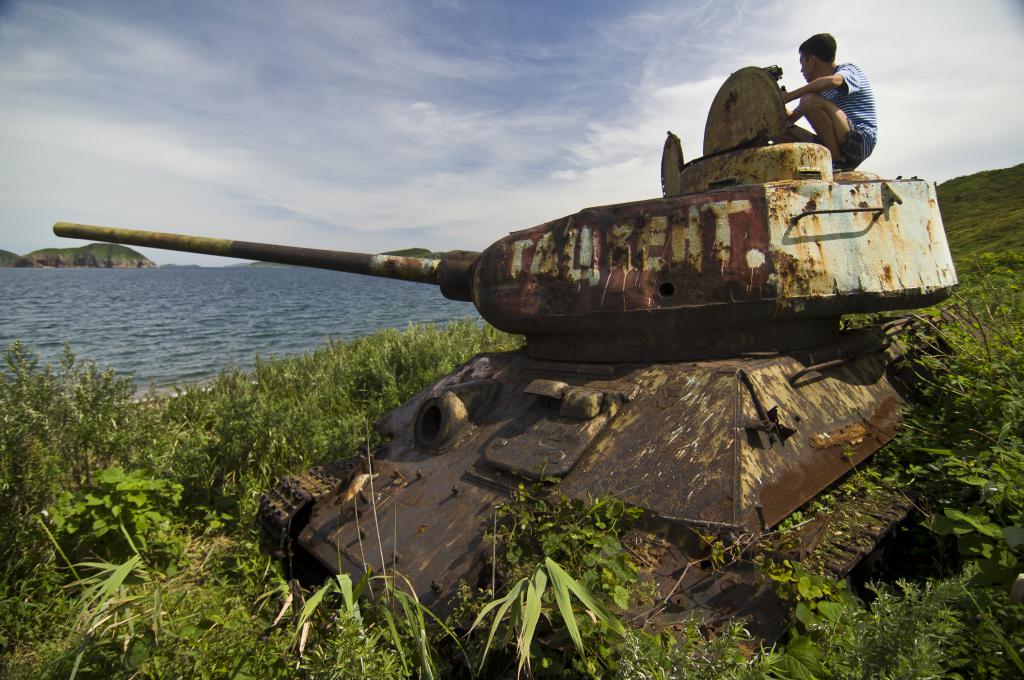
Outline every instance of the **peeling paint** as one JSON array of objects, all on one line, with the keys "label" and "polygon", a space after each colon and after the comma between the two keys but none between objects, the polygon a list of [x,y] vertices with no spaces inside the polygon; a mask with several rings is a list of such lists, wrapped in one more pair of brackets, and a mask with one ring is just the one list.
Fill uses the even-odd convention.
[{"label": "peeling paint", "polygon": [[766,260],[763,252],[757,249],[749,249],[746,254],[746,260],[748,268],[752,269],[756,269],[764,265]]}]

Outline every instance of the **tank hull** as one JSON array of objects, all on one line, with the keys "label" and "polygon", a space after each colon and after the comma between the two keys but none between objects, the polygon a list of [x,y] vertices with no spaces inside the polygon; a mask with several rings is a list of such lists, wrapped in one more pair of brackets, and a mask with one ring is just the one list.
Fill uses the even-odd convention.
[{"label": "tank hull", "polygon": [[[893,356],[892,326],[847,333],[806,351],[694,362],[611,364],[545,361],[523,352],[479,355],[381,419],[375,426],[388,441],[310,497],[289,527],[291,542],[281,554],[286,560],[313,558],[320,568],[333,573],[400,573],[422,602],[442,613],[450,607],[460,581],[475,583],[490,558],[483,532],[494,522],[494,511],[522,482],[550,483],[552,492],[583,500],[611,495],[644,509],[642,527],[630,540],[662,546],[660,561],[646,566],[645,574],[670,598],[680,565],[701,561],[692,529],[714,532],[729,541],[757,537],[863,461],[892,437],[900,419],[901,398],[886,374]],[[747,584],[730,611],[739,615],[756,600],[768,612],[774,593],[748,568],[730,577]],[[272,494],[264,497],[263,521],[276,502]],[[684,602],[675,607],[679,614],[699,605]]]}]

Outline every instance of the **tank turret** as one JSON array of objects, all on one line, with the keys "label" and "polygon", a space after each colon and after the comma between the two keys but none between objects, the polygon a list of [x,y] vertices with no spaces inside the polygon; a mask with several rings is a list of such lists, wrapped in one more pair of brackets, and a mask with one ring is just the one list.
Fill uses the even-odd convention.
[{"label": "tank turret", "polygon": [[[284,477],[261,498],[260,520],[271,551],[291,570],[401,573],[421,602],[444,612],[461,582],[481,573],[490,553],[482,544],[495,509],[523,479],[548,484],[574,499],[613,495],[645,511],[632,541],[635,552],[649,556],[641,570],[663,599],[659,614],[637,618],[650,625],[672,624],[691,614],[720,622],[723,614],[753,615],[752,630],[769,638],[782,631],[783,616],[773,587],[743,559],[723,570],[700,566],[708,545],[694,530],[750,547],[772,527],[888,442],[900,421],[902,397],[887,375],[899,347],[891,338],[910,324],[899,318],[858,330],[840,330],[842,315],[934,305],[957,283],[932,183],[919,179],[885,179],[863,172],[834,173],[828,149],[809,143],[771,144],[786,122],[777,70],[752,67],[735,72],[723,85],[710,110],[702,157],[685,163],[679,138],[669,132],[662,156],[662,197],[595,207],[505,236],[481,252],[452,251],[437,260],[328,251],[57,223],[57,235],[325,268],[438,285],[443,296],[472,301],[488,324],[526,337],[527,351],[478,355],[375,423],[385,443],[375,451]],[[843,577],[908,511],[901,496],[846,509],[861,520],[864,534],[805,532],[796,554],[814,553],[830,576]],[[370,474],[377,479],[369,495],[363,485]]]}]

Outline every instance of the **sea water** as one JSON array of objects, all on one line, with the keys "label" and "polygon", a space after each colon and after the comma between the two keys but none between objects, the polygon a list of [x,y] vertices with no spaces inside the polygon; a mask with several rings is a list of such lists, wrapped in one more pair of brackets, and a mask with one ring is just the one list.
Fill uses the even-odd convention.
[{"label": "sea water", "polygon": [[349,340],[388,327],[404,328],[410,323],[442,323],[465,318],[481,319],[472,304],[444,299],[436,286],[297,267],[171,267],[156,269],[38,269],[0,268],[0,350],[20,339],[45,362],[58,363],[66,341],[77,356],[134,376],[139,385],[163,388],[209,379],[228,366],[250,367],[256,355],[263,357],[291,355],[313,350],[329,339]]}]

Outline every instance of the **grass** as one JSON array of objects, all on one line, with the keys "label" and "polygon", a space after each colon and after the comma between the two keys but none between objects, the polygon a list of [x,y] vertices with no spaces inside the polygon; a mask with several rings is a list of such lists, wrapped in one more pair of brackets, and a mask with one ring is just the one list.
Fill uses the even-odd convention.
[{"label": "grass", "polygon": [[463,608],[445,623],[385,583],[386,598],[359,603],[359,584],[338,580],[314,592],[295,591],[260,550],[252,521],[259,492],[277,475],[366,449],[367,424],[476,352],[514,347],[519,340],[470,323],[384,332],[351,343],[330,343],[310,355],[258,362],[253,374],[225,370],[206,390],[150,403],[135,403],[133,382],[76,359],[69,350],[58,367],[41,366],[21,344],[8,347],[0,387],[0,499],[11,511],[0,516],[6,541],[0,552],[0,673],[7,677],[449,677],[524,672],[538,677],[765,678],[812,677],[1014,677],[1024,634],[1024,616],[1007,601],[1004,576],[1022,569],[1024,453],[1021,449],[1024,283],[1019,275],[1024,256],[1006,253],[961,259],[964,288],[957,312],[966,321],[920,341],[959,351],[934,353],[918,367],[929,380],[924,401],[909,413],[909,425],[869,474],[907,488],[931,519],[917,529],[933,539],[914,553],[914,561],[938,564],[928,577],[877,585],[870,607],[846,590],[793,567],[772,577],[793,590],[800,620],[782,646],[759,650],[739,622],[712,640],[693,622],[674,639],[643,633],[614,617],[624,595],[635,598],[635,569],[616,539],[635,515],[615,501],[575,504],[525,491],[503,511],[493,534],[501,539],[500,570],[511,577],[494,593],[466,590]]}]

